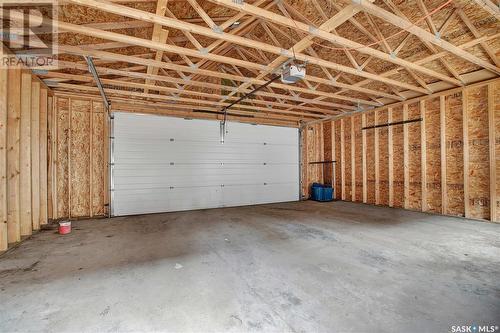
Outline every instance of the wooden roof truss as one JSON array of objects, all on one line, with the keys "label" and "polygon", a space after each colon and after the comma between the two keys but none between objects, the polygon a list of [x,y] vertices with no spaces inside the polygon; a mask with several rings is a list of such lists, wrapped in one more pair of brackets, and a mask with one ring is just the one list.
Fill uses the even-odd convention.
[{"label": "wooden roof truss", "polygon": [[[257,119],[276,119],[293,126],[305,122],[368,109],[495,77],[500,75],[498,30],[499,8],[490,1],[413,0],[401,2],[394,0],[357,0],[351,1],[315,0],[83,0],[66,0],[60,10],[65,13],[66,8],[79,8],[94,14],[85,21],[80,17],[71,17],[72,10],[58,20],[45,20],[57,24],[59,36],[59,65],[55,67],[41,67],[40,77],[56,91],[99,94],[81,56],[92,56],[111,100],[127,100],[178,110],[216,112],[245,93],[264,83],[291,59],[306,63],[307,73],[305,80],[293,85],[274,82],[250,99],[230,110],[229,115],[252,115]],[[29,47],[38,47],[34,40]],[[11,20],[17,17],[11,12]]]}]

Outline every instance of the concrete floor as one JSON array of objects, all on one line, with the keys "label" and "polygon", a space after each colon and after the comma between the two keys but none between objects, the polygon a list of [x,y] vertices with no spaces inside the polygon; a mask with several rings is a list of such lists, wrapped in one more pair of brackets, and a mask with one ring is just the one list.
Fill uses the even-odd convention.
[{"label": "concrete floor", "polygon": [[198,331],[387,332],[449,332],[452,325],[500,325],[500,225],[343,202],[326,203],[297,202],[258,206],[161,214],[74,222],[72,235],[60,236],[53,230],[43,231],[0,257],[0,332],[21,331],[89,331]]}]

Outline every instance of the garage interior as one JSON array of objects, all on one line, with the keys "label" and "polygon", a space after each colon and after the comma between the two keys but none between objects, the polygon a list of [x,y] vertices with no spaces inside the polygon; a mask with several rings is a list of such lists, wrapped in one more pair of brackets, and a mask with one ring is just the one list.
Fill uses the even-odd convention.
[{"label": "garage interior", "polygon": [[[3,1],[0,5],[2,51],[0,75],[0,332],[150,331],[197,332],[217,331],[332,332],[497,332],[500,325],[500,125],[499,3],[489,0],[93,0]],[[71,233],[61,235],[58,224],[71,221]]]}]

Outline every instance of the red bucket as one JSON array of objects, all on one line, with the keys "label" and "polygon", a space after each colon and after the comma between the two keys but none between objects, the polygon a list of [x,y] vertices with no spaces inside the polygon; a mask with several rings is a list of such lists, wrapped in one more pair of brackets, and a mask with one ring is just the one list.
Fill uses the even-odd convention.
[{"label": "red bucket", "polygon": [[59,234],[63,235],[68,234],[71,232],[71,222],[69,221],[62,221],[64,222],[59,222]]}]

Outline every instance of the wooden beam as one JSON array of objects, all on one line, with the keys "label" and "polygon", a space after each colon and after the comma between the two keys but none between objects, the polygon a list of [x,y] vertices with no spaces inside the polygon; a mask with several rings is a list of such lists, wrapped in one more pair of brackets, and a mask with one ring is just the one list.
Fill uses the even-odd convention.
[{"label": "wooden beam", "polygon": [[447,177],[447,167],[446,130],[446,96],[440,96],[440,141],[441,173],[441,193],[442,209],[441,213],[446,216],[448,208]]},{"label": "wooden beam", "polygon": [[492,1],[490,0],[472,0],[477,4],[483,9],[493,16],[498,20],[500,20],[500,11],[498,5],[494,5],[496,4]]},{"label": "wooden beam", "polygon": [[[229,34],[222,34],[201,26],[165,17],[161,17],[125,6],[106,3],[96,0],[68,0],[69,2],[106,11],[113,13],[164,25],[173,28],[201,34],[211,38],[220,39],[236,44],[248,47],[258,48],[264,51],[276,54],[281,56],[294,57],[299,60],[340,71],[353,75],[360,76],[403,88],[425,93],[425,90],[410,84],[382,77],[346,66],[300,53],[293,54],[279,47],[242,37]],[[64,30],[121,42],[126,42],[137,45],[195,57],[204,58],[214,61],[233,64],[248,68],[255,68],[261,70],[269,70],[266,66],[257,65],[231,58],[170,45],[159,45],[150,41],[91,28],[83,29],[79,26],[58,21],[59,28]],[[454,84],[461,84],[456,80],[421,66],[416,65],[402,59],[393,59],[389,54],[370,48],[364,47],[360,44],[318,29],[313,36],[321,38],[327,37],[328,41],[348,47],[359,48],[359,52],[371,54],[378,58],[414,69],[423,73]],[[244,3],[241,7],[230,0],[209,0],[217,3],[221,2],[228,7],[235,5],[234,9],[239,10],[251,8],[247,13],[252,15],[254,11],[261,13],[266,13],[263,18],[273,21],[270,17],[276,18],[280,21],[285,20],[291,28],[295,29],[297,24],[306,34],[311,34],[308,25],[273,13],[264,9]],[[16,16],[13,12],[10,16]]]},{"label": "wooden beam", "polygon": [[196,0],[187,0],[189,3],[195,10],[205,23],[212,29],[218,28],[216,24],[197,2]]},{"label": "wooden beam", "polygon": [[[155,86],[146,84],[117,80],[101,79],[102,84],[119,87],[138,88],[140,89],[147,88],[154,91],[173,93],[180,97],[182,95],[189,95],[203,97],[207,99],[217,99],[225,95],[207,93],[196,91],[185,91],[181,89],[162,86]],[[339,112],[318,108],[301,106],[297,106],[283,102],[281,103],[260,100],[252,99],[248,99],[255,104],[260,104],[267,107],[272,106],[277,107],[271,110],[265,109],[259,109],[277,112],[282,111],[285,113],[301,115],[319,118],[323,116],[315,113],[331,114]],[[63,78],[78,81],[93,83],[93,78],[90,76],[86,76],[52,72],[41,74],[40,77],[53,78]],[[50,80],[46,80],[47,84],[56,88],[61,83]],[[316,112],[314,113],[296,112],[295,111],[281,110],[284,107],[289,107],[290,110],[309,111]],[[229,101],[237,99],[239,97],[228,98]],[[172,96],[170,98],[176,98],[178,97]],[[165,81],[169,81],[166,77]]]},{"label": "wooden beam", "polygon": [[[476,29],[474,25],[470,20],[462,9],[457,9],[458,14],[462,20],[474,36],[475,38],[479,38],[482,37],[480,32]],[[494,50],[486,43],[488,42],[481,42],[480,44],[487,54],[497,67],[500,65],[500,63],[498,60]]]},{"label": "wooden beam", "polygon": [[[399,58],[394,58],[389,54],[372,48],[331,33],[326,30],[320,29],[316,29],[307,24],[276,14],[273,12],[253,6],[247,3],[238,4],[231,0],[208,0],[214,3],[222,5],[235,10],[259,17],[271,22],[296,30],[298,30],[314,37],[351,49],[356,49],[358,52],[373,56],[379,59],[396,64],[403,67],[413,69],[422,73],[456,85],[460,85],[460,81],[434,71]],[[365,3],[368,1],[364,0],[361,3]],[[73,1],[83,1],[81,0],[70,0]],[[345,19],[348,20],[352,15]]]},{"label": "wooden beam", "polygon": [[427,180],[426,155],[427,151],[426,146],[426,104],[425,100],[420,101],[420,115],[422,119],[421,124],[421,201],[422,199],[421,205],[421,209],[423,212],[427,211]]},{"label": "wooden beam", "polygon": [[[357,11],[354,6],[347,6],[331,18],[322,24],[318,29],[327,31],[331,31],[343,23],[349,18],[358,12]],[[312,35],[308,35],[299,41],[289,48],[287,52],[292,52],[293,54],[301,52],[309,47],[313,44],[313,39],[314,39]],[[286,56],[281,55],[275,59],[269,66],[271,70],[269,71],[263,71],[258,77],[257,75],[257,79],[261,79],[273,71],[280,66],[290,58]],[[238,91],[247,88],[251,83],[245,83],[238,87]]]},{"label": "wooden beam", "polygon": [[495,84],[488,84],[488,104],[489,126],[489,147],[490,185],[490,220],[498,223],[497,210],[497,173],[496,140],[496,117],[495,113],[496,109],[495,100]]},{"label": "wooden beam", "polygon": [[355,154],[355,134],[354,121],[354,117],[355,116],[351,117],[351,201],[354,202],[356,201],[356,181]]},{"label": "wooden beam", "polygon": [[7,151],[8,147],[7,142],[7,132],[8,124],[7,126],[8,114],[8,102],[7,98],[8,94],[8,70],[2,67],[0,70],[0,253],[8,249],[8,226],[7,221],[8,217],[7,210],[8,212],[7,201],[8,203],[7,195],[8,197],[7,187],[8,183],[7,178]]},{"label": "wooden beam", "polygon": [[440,38],[436,38],[436,36],[421,28],[405,19],[393,14],[370,2],[365,0],[359,0],[359,4],[365,11],[386,21],[400,28],[413,34],[422,40],[433,44],[451,53],[452,54],[491,71],[496,74],[500,74],[500,68],[487,62]]},{"label": "wooden beam", "polygon": [[[378,205],[380,204],[380,162],[379,139],[379,128],[375,128],[374,131],[374,144],[375,166],[375,204]],[[377,110],[374,114],[374,125],[378,125],[379,112]]]},{"label": "wooden beam", "polygon": [[345,179],[345,132],[345,122],[343,117],[340,121],[340,134],[341,144],[340,142],[341,148],[341,200],[345,200],[346,196]]},{"label": "wooden beam", "polygon": [[[164,30],[161,25],[155,23],[153,26],[153,30],[151,40],[158,43],[165,44],[167,40],[168,36],[168,30]],[[167,8],[168,0],[157,0],[156,15],[160,16],[164,16],[166,12]],[[158,67],[147,66],[147,74],[158,74]],[[157,49],[155,56],[155,60],[161,61],[163,55],[163,51]],[[155,82],[153,81],[146,80],[146,84],[155,84]],[[144,93],[148,93],[148,89],[144,89]]]},{"label": "wooden beam", "polygon": [[[333,122],[330,122],[331,128],[331,160],[335,162],[336,156],[336,148],[335,125],[335,121],[331,121]],[[336,190],[337,192],[336,183],[336,162],[332,164],[332,187],[334,190],[334,199],[336,196]]]},{"label": "wooden beam", "polygon": [[20,210],[20,230],[21,236],[27,236],[32,234],[31,195],[31,111],[31,99],[32,79],[31,74],[23,72],[21,82],[21,103],[20,126]]},{"label": "wooden beam", "polygon": [[[409,170],[410,172],[409,163],[409,141],[408,124],[403,124],[403,161],[404,183],[404,203],[403,208],[407,209],[409,208],[410,188],[409,183],[410,175]],[[408,104],[403,104],[403,121],[408,120]]]},{"label": "wooden beam", "polygon": [[[208,101],[204,99],[191,99],[155,94],[146,94],[137,92],[105,88],[105,92],[111,95],[119,95],[131,97],[138,97],[166,101],[170,101],[169,105],[175,106],[177,108],[184,108],[205,110],[214,111],[219,111],[226,104],[218,102]],[[234,114],[257,115],[265,112],[267,117],[271,118],[292,119],[296,121],[299,120],[292,111],[281,111],[292,115],[276,115],[275,113],[280,112],[280,110],[275,110],[266,108],[251,106],[239,105],[227,112]],[[53,87],[50,83],[49,86],[59,89],[63,89],[75,91],[98,92],[97,87],[92,87],[80,85],[66,84],[58,84]],[[214,108],[217,104],[220,108]]]},{"label": "wooden beam", "polygon": [[89,179],[89,190],[88,194],[89,206],[89,217],[94,217],[93,208],[93,152],[93,147],[94,125],[93,127],[94,105],[95,101],[90,101],[89,118],[89,161],[88,165]]},{"label": "wooden beam", "polygon": [[462,104],[463,120],[462,124],[463,128],[463,162],[464,190],[464,209],[465,217],[470,217],[470,213],[469,182],[470,177],[469,166],[469,146],[468,123],[468,89],[464,89],[462,93]]},{"label": "wooden beam", "polygon": [[[131,78],[148,79],[170,83],[175,83],[184,84],[188,81],[182,79],[174,78],[170,76],[162,75],[151,75],[144,73],[139,73],[128,71],[119,70],[103,67],[95,67],[100,75],[115,75],[126,76]],[[287,100],[294,102],[301,102],[323,106],[330,108],[341,107],[347,107],[353,109],[352,106],[319,100],[309,99],[274,93],[269,93],[262,91],[257,91],[255,95]],[[91,76],[74,75],[55,72],[41,72],[38,76],[49,78],[62,78],[74,80],[85,80],[90,83]],[[189,80],[189,85],[193,86],[225,90],[232,89],[226,85],[214,84],[207,82]],[[68,68],[85,70],[86,66],[82,64],[78,64],[73,62],[60,61],[59,63]],[[178,88],[174,91],[180,95],[198,94],[200,92],[185,89],[185,85],[183,90]],[[288,86],[290,89],[302,92],[308,92],[305,88]],[[272,87],[283,88],[281,84],[278,83],[269,85]],[[331,94],[322,92],[316,93],[320,96],[324,94],[331,97]],[[348,98],[344,100],[356,100],[353,98]],[[321,109],[317,107],[313,109],[320,111]],[[306,111],[307,107],[300,107]],[[228,100],[237,99],[235,98],[228,98]],[[238,76],[231,76],[233,79]],[[243,76],[240,81],[244,81]],[[263,80],[261,84],[265,83]]]},{"label": "wooden beam", "polygon": [[[363,203],[367,203],[367,171],[367,139],[366,130],[365,130],[363,131],[362,132],[362,166],[363,188]],[[362,127],[366,127],[367,126],[366,121],[366,114],[361,114],[362,120]]]},{"label": "wooden beam", "polygon": [[[495,39],[500,37],[499,33],[493,35],[472,40],[468,42],[462,44],[457,47],[463,49],[475,46],[481,42]],[[448,52],[442,51],[428,56],[419,60],[415,60],[415,63],[422,65],[442,58],[448,55]],[[395,75],[399,73],[399,69],[398,68],[392,69],[378,75],[384,76],[388,76]],[[352,85],[352,87],[361,87],[359,86],[370,84],[372,80],[362,80]],[[345,93],[349,90],[344,89],[335,94]],[[399,103],[406,103],[406,101],[402,101],[404,102]],[[446,61],[443,62],[446,63]]]},{"label": "wooden beam", "polygon": [[68,124],[67,141],[68,139],[67,158],[68,178],[67,182],[68,190],[67,196],[68,204],[68,219],[72,219],[72,181],[74,180],[72,176],[72,157],[71,159],[72,149],[73,124],[72,117],[72,100],[70,97],[68,100],[68,118],[67,120]]},{"label": "wooden beam", "polygon": [[31,172],[31,198],[32,222],[33,230],[40,230],[40,150],[40,86],[40,82],[32,82],[31,97]]},{"label": "wooden beam", "polygon": [[[200,74],[218,78],[221,78],[243,82],[249,81],[247,80],[249,79],[241,76],[212,71],[198,68],[198,69],[162,62],[158,62],[151,59],[146,59],[107,52],[94,50],[85,50],[77,47],[64,45],[59,45],[58,47],[67,51],[68,53],[80,55],[85,55],[123,62],[127,62],[142,65],[152,65],[162,68]],[[339,98],[334,94],[328,93],[317,90],[313,91],[301,87],[272,82],[270,86],[282,89],[292,90],[305,93],[332,98]],[[261,85],[267,82],[264,80],[252,80],[253,83]],[[327,80],[318,78],[317,80],[314,78],[309,78],[309,80],[314,81]],[[310,100],[311,103],[317,103],[316,101]],[[286,97],[286,95],[280,95],[281,98]],[[377,91],[371,91],[376,95]],[[344,100],[348,100],[348,98],[340,98]],[[190,82],[190,80],[185,80],[185,82]]]},{"label": "wooden beam", "polygon": [[[388,183],[389,191],[389,208],[394,206],[394,164],[393,141],[393,127],[389,125],[388,130],[388,179],[389,185]],[[388,107],[388,123],[392,123],[393,119],[393,109]]]},{"label": "wooden beam", "polygon": [[[220,120],[220,114],[197,112],[192,112],[193,108],[182,104],[166,104],[163,102],[157,102],[134,99],[127,95],[116,96],[109,94],[108,98],[113,104],[113,108],[116,110],[131,112],[136,112],[161,115],[172,117],[199,119],[213,119]],[[298,128],[300,123],[296,120],[288,120],[278,117],[275,119],[270,119],[269,115],[263,113],[259,116],[255,116],[251,117],[235,115],[229,113],[228,117],[228,121],[245,122],[243,123],[259,124]],[[62,91],[57,89],[52,91],[59,97],[80,98],[82,93]],[[101,98],[97,90],[90,94],[86,93],[86,98],[94,99],[101,102]],[[196,107],[197,110],[202,110],[217,111],[216,109],[203,107]]]},{"label": "wooden beam", "polygon": [[8,150],[7,154],[8,168],[8,201],[7,205],[8,211],[8,243],[15,243],[21,241],[20,216],[20,129],[21,107],[21,78],[22,72],[20,68],[9,68],[8,73],[8,103],[7,138]]},{"label": "wooden beam", "polygon": [[47,166],[48,162],[47,147],[48,141],[47,143],[48,107],[48,90],[44,88],[40,90],[40,122],[39,133],[40,141],[39,145],[40,149],[39,154],[39,174],[40,188],[39,192],[40,196],[40,225],[44,225],[48,223],[48,173]]}]

